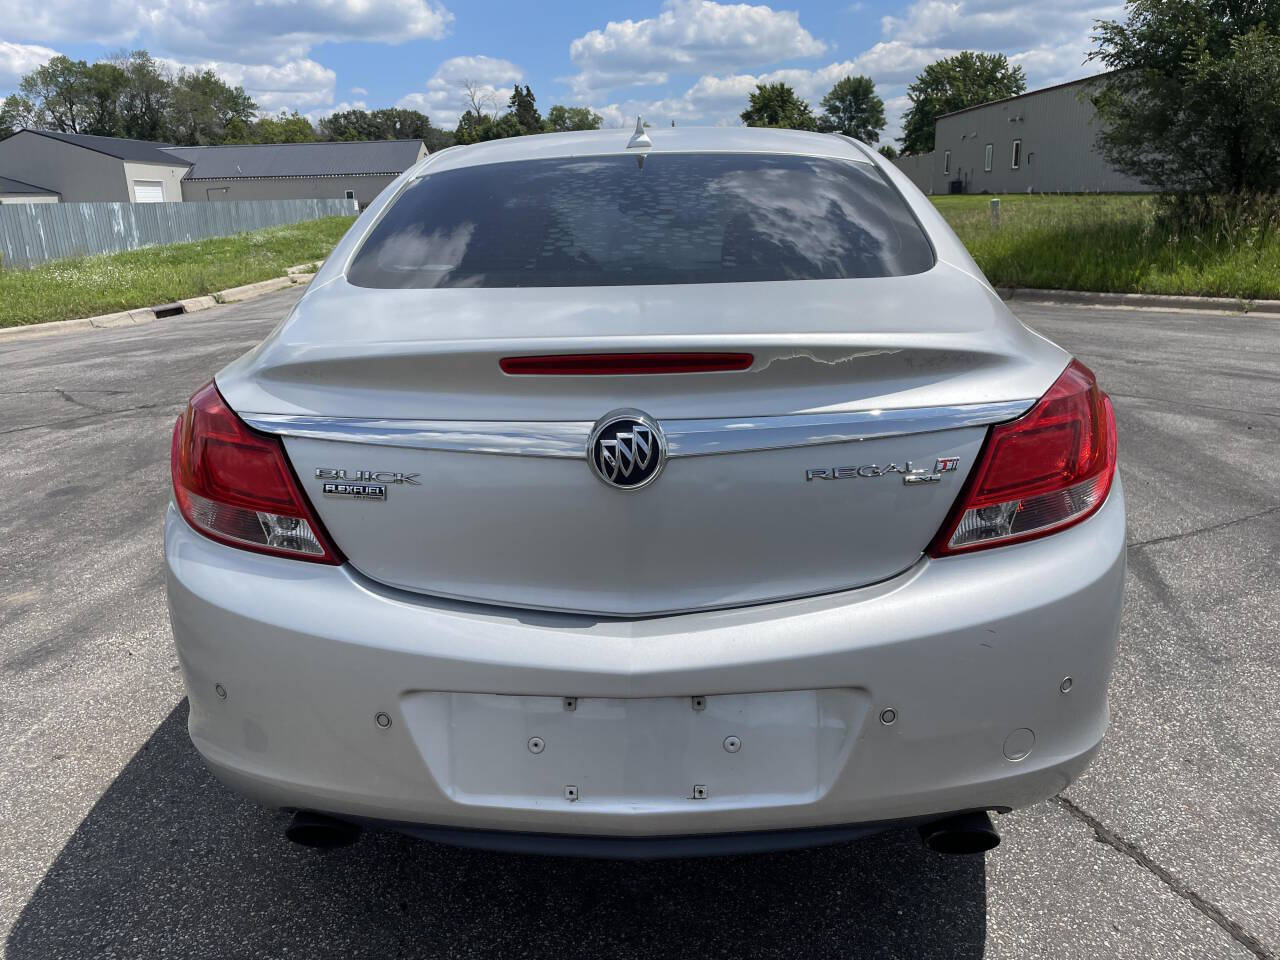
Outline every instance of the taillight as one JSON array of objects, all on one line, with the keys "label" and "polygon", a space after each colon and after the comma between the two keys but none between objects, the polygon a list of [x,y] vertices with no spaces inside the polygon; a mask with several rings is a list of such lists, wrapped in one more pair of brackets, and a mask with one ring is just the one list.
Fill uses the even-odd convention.
[{"label": "taillight", "polygon": [[212,381],[193,395],[184,414],[176,422],[173,434],[171,464],[175,501],[183,517],[195,529],[214,540],[247,550],[329,564],[343,563],[343,558],[332,546],[298,486],[280,440],[251,431],[226,404]]},{"label": "taillight", "polygon": [[1060,530],[1090,516],[1106,499],[1116,468],[1116,433],[1111,401],[1098,387],[1091,370],[1074,360],[1033,408],[1017,420],[993,427],[957,505],[928,551],[933,557],[1019,542]]}]

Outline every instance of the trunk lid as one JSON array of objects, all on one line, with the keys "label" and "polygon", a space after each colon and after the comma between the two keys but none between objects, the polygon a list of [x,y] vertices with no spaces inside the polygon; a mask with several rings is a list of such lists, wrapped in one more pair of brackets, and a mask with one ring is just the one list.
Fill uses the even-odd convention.
[{"label": "trunk lid", "polygon": [[[370,578],[399,588],[495,604],[630,617],[739,605],[850,588],[890,577],[913,564],[941,525],[974,462],[990,421],[1016,417],[1055,379],[1068,357],[1016,321],[987,287],[944,263],[925,274],[902,278],[603,288],[369,290],[336,280],[309,292],[296,311],[262,346],[218,375],[225,398],[253,427],[283,434],[288,454],[322,521],[353,566]],[[510,376],[498,367],[504,357],[557,353],[742,351],[755,357],[747,371],[629,376]],[[619,408],[641,411],[665,434],[668,458],[660,476],[640,490],[621,490],[604,483],[588,465],[587,439],[595,422]]]}]

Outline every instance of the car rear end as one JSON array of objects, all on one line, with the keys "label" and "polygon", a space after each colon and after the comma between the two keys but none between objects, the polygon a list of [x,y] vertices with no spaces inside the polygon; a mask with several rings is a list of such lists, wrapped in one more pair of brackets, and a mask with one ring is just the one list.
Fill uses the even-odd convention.
[{"label": "car rear end", "polygon": [[610,852],[672,849],[670,837],[713,837],[724,849],[856,834],[872,825],[1027,805],[1057,792],[1085,766],[1106,729],[1106,691],[1123,587],[1124,516],[1110,407],[1088,370],[1014,320],[922,197],[860,147],[838,138],[755,131],[672,132],[669,144],[633,152],[599,134],[442,153],[408,175],[362,217],[281,328],[196,395],[174,432],[175,501],[166,530],[171,615],[190,696],[192,740],[219,777],[260,801],[472,842]]}]

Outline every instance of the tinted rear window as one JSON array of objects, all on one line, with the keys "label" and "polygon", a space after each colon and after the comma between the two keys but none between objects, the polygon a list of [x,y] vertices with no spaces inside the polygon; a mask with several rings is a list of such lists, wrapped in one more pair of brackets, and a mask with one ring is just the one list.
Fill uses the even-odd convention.
[{"label": "tinted rear window", "polygon": [[640,158],[633,155],[532,160],[466,167],[426,175],[409,186],[379,222],[354,259],[347,276],[354,285],[380,288],[605,286],[887,277],[924,272],[934,264],[931,246],[902,200],[872,166],[843,160],[768,154],[658,154]]}]

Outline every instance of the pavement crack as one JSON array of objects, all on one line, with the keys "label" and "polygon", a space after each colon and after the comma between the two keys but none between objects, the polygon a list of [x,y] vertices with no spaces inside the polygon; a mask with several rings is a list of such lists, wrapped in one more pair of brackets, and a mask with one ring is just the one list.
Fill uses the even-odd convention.
[{"label": "pavement crack", "polygon": [[3,430],[0,430],[0,437],[43,429],[55,429],[61,427],[76,425],[106,417],[125,417],[168,408],[178,412],[185,406],[185,402],[178,403],[158,403],[144,404],[113,410],[99,410],[95,408],[85,408],[90,411],[83,415],[44,423],[28,424]]},{"label": "pavement crack", "polygon": [[1218,926],[1235,941],[1261,960],[1277,960],[1260,941],[1224,914],[1222,910],[1202,897],[1169,870],[1157,863],[1137,845],[1125,839],[1060,793],[1052,799],[1070,815],[1092,829],[1096,840],[1106,844],[1132,860],[1153,875],[1174,893],[1188,902],[1199,912]]},{"label": "pavement crack", "polygon": [[1128,547],[1143,547],[1177,541],[1207,533],[1213,532],[1239,524],[1266,517],[1280,511],[1280,506],[1274,506],[1255,513],[1184,532],[1137,541],[1129,542]]},{"label": "pavement crack", "polygon": [[[8,390],[0,391],[0,396],[12,396],[35,395],[54,393],[62,393],[59,388],[40,388],[28,390]],[[95,394],[118,395],[126,393],[125,390],[101,388],[77,388],[75,393],[84,394]]]},{"label": "pavement crack", "polygon": [[54,388],[53,391],[59,398],[71,404],[96,413],[102,413],[111,412],[103,408],[94,406],[79,400],[66,391],[60,388]]}]

